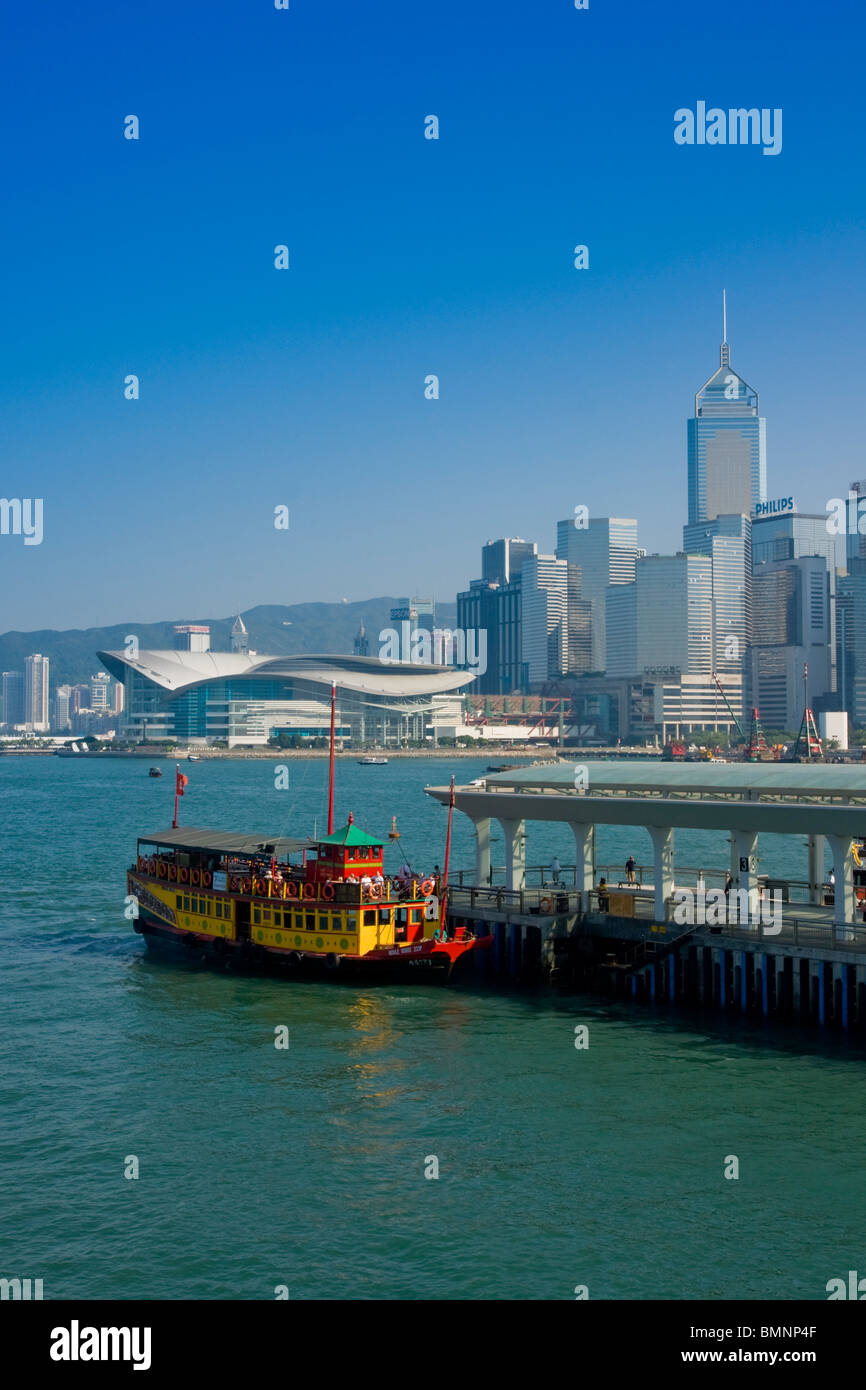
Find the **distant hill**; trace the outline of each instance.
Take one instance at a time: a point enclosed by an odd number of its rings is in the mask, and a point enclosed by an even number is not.
[[[128,622],[107,627],[62,631],[8,632],[0,636],[0,671],[23,670],[25,657],[37,652],[49,658],[51,685],[85,683],[100,667],[96,654],[97,650],[122,650],[126,636],[136,634],[141,649],[171,649],[174,644],[173,626],[177,623],[201,623],[210,625],[212,650],[230,650],[230,633],[236,615],[221,618],[193,615],[185,615],[152,624]],[[390,609],[399,602],[395,597],[384,596],[351,603],[311,603],[292,605],[261,605],[241,614],[249,634],[250,648],[263,654],[286,655],[308,652],[351,653],[359,624],[363,620],[370,643],[370,655],[377,654],[379,632],[390,625]],[[456,621],[456,604],[437,605],[437,623],[452,627]]]

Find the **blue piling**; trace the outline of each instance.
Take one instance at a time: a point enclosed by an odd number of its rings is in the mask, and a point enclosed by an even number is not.
[[[819,1024],[824,1025],[825,1021],[825,961],[819,961],[818,966],[818,1016]]]
[[[722,1009],[726,1008],[726,969],[727,951],[721,950],[720,973],[720,987],[719,1002]]]
[[[768,1015],[769,995],[768,988],[768,956],[763,954],[761,958],[762,964],[762,1012],[765,1017]]]
[[[656,993],[656,975],[655,964],[652,964],[649,968],[650,996],[651,1000],[655,1001]]]
[[[508,967],[509,975],[513,978],[519,974],[520,965],[521,927],[517,924],[511,923],[508,930]]]
[[[495,973],[498,974],[502,972],[504,955],[505,955],[505,923],[494,923],[493,932],[494,937],[493,948],[493,965]]]
[[[676,957],[672,952],[668,957],[668,971],[669,999],[671,1003],[675,1003],[676,981]]]
[[[746,967],[747,953],[741,950],[740,957],[741,982],[740,995],[740,1005],[741,1011],[745,1013],[747,1010],[747,978]]]
[[[842,977],[841,1003],[842,1023],[843,1028],[848,1029],[848,968],[843,966]]]

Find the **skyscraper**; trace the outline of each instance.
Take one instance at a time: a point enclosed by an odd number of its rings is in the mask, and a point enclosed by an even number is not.
[[[49,659],[39,654],[33,654],[25,659],[24,686],[24,722],[32,727],[34,731],[47,731],[49,727]]]
[[[369,656],[369,639],[367,636],[363,618],[360,623],[358,631],[354,639],[353,648],[354,654],[358,656]]]
[[[747,669],[747,652],[751,631],[752,562],[751,557],[751,522],[747,515],[718,515],[714,520],[686,525],[683,529],[683,548],[686,553],[706,555],[712,560],[713,623],[713,668],[716,672],[743,675]]]
[[[238,614],[231,630],[230,639],[231,652],[240,653],[247,653],[249,649],[249,638],[247,630],[240,614]]]
[[[487,542],[482,549],[482,579],[490,584],[496,584],[501,587],[513,581],[520,573],[524,560],[537,552],[536,544],[517,538],[503,538]]]
[[[3,707],[2,714],[3,722],[10,727],[24,722],[24,676],[22,671],[4,671],[2,675],[2,695]]]
[[[551,555],[535,554],[524,561],[522,572],[522,640],[523,660],[528,668],[528,679],[531,684],[545,683],[550,677],[562,674],[568,663],[568,562]]]
[[[757,504],[766,500],[766,460],[765,421],[759,414],[758,393],[731,368],[726,329],[726,308],[723,300],[723,336],[719,367],[695,396],[695,416],[688,421],[688,519],[690,524],[714,519],[721,514],[740,514],[751,516]]]
[[[624,585],[634,580],[635,562],[639,554],[637,539],[637,520],[628,518],[590,517],[587,527],[576,527],[573,517],[557,522],[557,557],[580,567],[582,599],[589,602],[591,613],[591,669],[599,672],[605,670],[606,654],[605,624],[606,618],[606,591],[609,585]]]
[[[110,707],[109,696],[109,690],[111,678],[107,673],[97,673],[90,678],[90,709],[100,713],[107,713]]]

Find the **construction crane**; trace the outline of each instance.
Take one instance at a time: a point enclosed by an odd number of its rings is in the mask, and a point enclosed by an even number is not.
[[[728,699],[725,691],[716,673],[712,672],[711,677],[722,697],[744,745],[748,743],[747,737]]]
[[[712,672],[712,679],[724,699],[727,709],[735,725],[743,745],[743,758],[752,761],[760,760],[762,756],[769,756],[769,750],[760,721],[759,710],[752,706],[750,728],[747,736],[729,701],[717,674]]]

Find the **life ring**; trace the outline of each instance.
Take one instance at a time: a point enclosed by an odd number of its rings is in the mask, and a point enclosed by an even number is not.
[[[249,894],[252,887],[252,883],[250,878],[243,878],[241,885],[241,890],[243,894]]]
[[[539,907],[540,913],[545,914],[550,913],[552,907],[552,903],[550,897],[545,897],[540,900]]]
[[[202,885],[205,887],[210,887],[212,883],[212,876],[210,872],[206,870],[202,872],[201,879]]]
[[[323,885],[322,892],[323,898],[330,901],[334,899],[335,895],[335,889],[332,883],[327,882]]]
[[[255,894],[259,896],[267,896],[267,884],[265,880],[261,879],[256,879],[254,885]]]
[[[173,862],[169,864],[168,873],[168,877],[170,881],[177,881],[178,872],[177,865]]]
[[[433,891],[435,887],[435,879],[431,877],[428,877],[421,881],[420,888],[422,896],[429,896]]]
[[[148,862],[148,871],[151,876],[156,876],[157,868],[156,859],[152,857]]]
[[[142,873],[146,871],[147,863],[143,856],[139,855],[137,859],[137,868],[139,873]]]
[[[373,884],[369,890],[369,896],[371,901],[378,901],[382,897],[383,889],[381,885]]]
[[[303,885],[303,897],[306,899],[311,899],[315,897],[316,893],[316,884],[309,882]]]
[[[298,898],[298,884],[293,880],[289,880],[286,886],[287,888],[287,894],[289,898],[296,899]]]
[[[201,874],[199,869],[196,868],[191,870],[191,884],[194,886],[199,886],[201,879]]]
[[[240,890],[240,880],[236,875],[230,878],[230,891],[237,894]]]
[[[180,866],[178,873],[178,878],[181,883],[187,883],[189,880],[189,869],[185,866]]]
[[[159,878],[166,879],[168,870],[166,863],[160,859],[158,867],[158,874]]]

